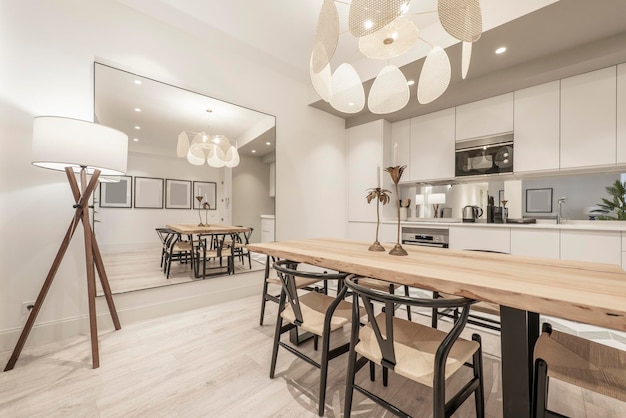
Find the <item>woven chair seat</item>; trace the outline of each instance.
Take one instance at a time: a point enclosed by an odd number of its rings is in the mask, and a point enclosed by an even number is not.
[[[393,317],[394,345],[396,360],[394,371],[398,374],[432,388],[435,367],[434,363],[435,353],[441,342],[448,334],[442,331],[400,318]],[[462,367],[464,363],[472,359],[473,354],[479,349],[479,344],[475,341],[470,341],[459,338],[454,344],[448,357],[445,368],[445,375],[446,379]],[[380,365],[382,357],[379,345],[369,322],[359,333],[360,340],[354,349],[361,355]],[[381,313],[375,317],[383,335],[386,335],[385,314]]]
[[[300,289],[314,285],[316,283],[320,282],[320,280],[314,279],[309,279],[298,277],[295,278],[296,289]],[[266,279],[267,283],[274,284],[280,286],[281,284],[280,279],[277,279],[279,278],[275,276],[271,276]]]
[[[191,246],[190,242],[186,241],[179,241],[174,244],[173,249],[174,252],[180,252],[191,251]]]
[[[326,312],[336,298],[316,292],[310,292],[298,297],[302,314],[303,321],[300,327],[302,330],[307,331],[319,336],[323,336],[324,320]],[[338,329],[351,322],[352,314],[352,304],[346,301],[341,301],[333,314],[330,326],[331,331]],[[296,317],[290,304],[287,304],[281,315],[284,320],[295,324]]]
[[[535,344],[534,359],[541,358],[548,364],[547,371],[549,376],[585,389],[611,397],[626,402],[626,352],[621,350],[579,337],[553,330],[551,334],[543,332]]]

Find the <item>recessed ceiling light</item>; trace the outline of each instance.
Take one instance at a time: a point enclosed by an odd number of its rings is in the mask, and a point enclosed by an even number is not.
[[[139,139],[137,138],[133,138],[133,142],[139,142]]]
[[[495,50],[496,55],[497,54],[500,54],[504,53],[507,49],[506,47],[499,47],[499,48]]]
[[[256,150],[251,150],[252,153],[256,153]]]
[[[266,142],[266,145],[269,145],[267,146],[271,145],[271,142]]]
[[[142,128],[140,126],[136,126],[134,127],[136,130],[140,130]]]
[[[406,84],[410,86],[415,84],[415,81],[413,80],[409,80],[406,82],[408,83]]]
[[[139,108],[134,108],[134,111],[139,112],[141,112],[141,109]]]
[[[134,80],[134,83],[138,85],[141,85],[142,83],[142,81],[140,80]]]

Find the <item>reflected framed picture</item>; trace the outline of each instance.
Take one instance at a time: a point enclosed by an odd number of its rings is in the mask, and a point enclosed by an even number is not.
[[[541,188],[539,189],[525,189],[526,197],[526,203],[525,208],[527,213],[552,213],[553,188]]]
[[[188,180],[182,180],[166,179],[165,209],[191,209],[191,190],[192,182]]]
[[[207,203],[209,204],[209,210],[216,210],[216,201],[217,183],[211,182],[193,181],[193,209],[202,209],[202,204]],[[197,196],[202,196],[202,202],[198,201]]]
[[[114,176],[115,179],[119,178],[119,181],[102,181],[100,184],[100,190],[99,207],[104,208],[131,208],[132,184],[132,176]]]
[[[136,208],[159,209],[163,209],[163,199],[164,179],[160,178],[135,177],[135,183],[134,206]]]

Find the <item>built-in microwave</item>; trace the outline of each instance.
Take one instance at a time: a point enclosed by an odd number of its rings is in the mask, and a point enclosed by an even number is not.
[[[491,174],[509,173],[513,173],[513,133],[461,141],[456,142],[455,163],[455,174],[457,177],[462,176],[467,176]]]

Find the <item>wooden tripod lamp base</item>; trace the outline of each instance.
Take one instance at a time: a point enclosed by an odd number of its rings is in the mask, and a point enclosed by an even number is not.
[[[128,137],[119,131],[89,122],[73,119],[54,117],[39,117],[34,120],[33,139],[33,164],[41,167],[65,171],[75,200],[75,212],[46,278],[4,371],[8,371],[13,369],[25,344],[68,247],[79,223],[83,225],[92,358],[92,364],[94,369],[99,367],[99,355],[95,296],[96,298],[95,270],[97,270],[114,326],[117,331],[121,328],[101,254],[90,223],[89,200],[98,183],[100,174],[120,175],[126,171]],[[80,189],[74,171],[80,172],[81,184]],[[87,184],[87,174],[93,171],[90,181]],[[58,163],[58,161],[70,161],[67,163]],[[86,160],[92,163],[85,164]],[[107,169],[101,167],[112,167]]]

